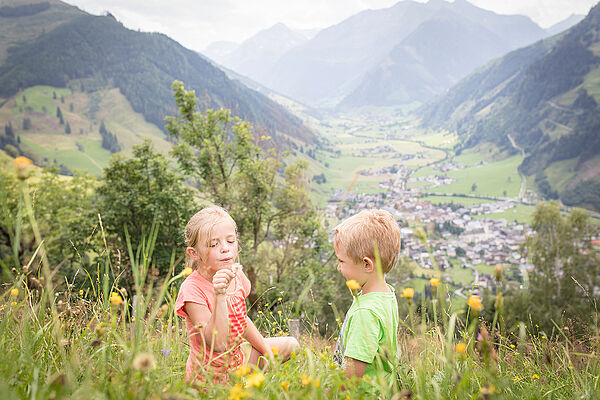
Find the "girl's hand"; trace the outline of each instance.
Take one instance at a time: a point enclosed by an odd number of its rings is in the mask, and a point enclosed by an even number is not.
[[[213,277],[213,281],[212,281],[214,289],[215,295],[221,295],[225,294],[232,280],[235,276],[235,274],[232,270],[228,268],[224,268],[215,273]]]

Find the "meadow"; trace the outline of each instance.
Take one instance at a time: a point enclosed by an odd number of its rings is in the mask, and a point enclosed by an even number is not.
[[[169,147],[162,130],[147,122],[141,114],[134,112],[128,101],[117,89],[103,90],[87,93],[49,86],[34,86],[24,90],[0,107],[0,119],[11,122],[15,133],[20,139],[22,148],[40,164],[64,165],[70,171],[85,171],[98,177],[108,164],[112,153],[101,146],[102,139],[99,133],[100,121],[104,122],[107,130],[117,135],[123,154],[130,155],[132,146],[141,142],[143,137],[150,137],[160,151],[166,152]],[[57,114],[59,107],[63,116],[64,124],[60,124]],[[30,128],[24,129],[23,122],[27,118],[31,124]],[[66,123],[70,124],[71,134],[65,134]]]
[[[301,326],[299,338],[301,347],[283,365],[277,355],[264,369],[243,367],[233,371],[227,384],[204,383],[188,384],[185,380],[185,367],[189,346],[185,324],[174,312],[174,302],[180,282],[191,272],[173,261],[167,276],[159,277],[152,272],[154,246],[157,230],[153,229],[146,238],[132,238],[125,250],[128,255],[127,271],[116,273],[106,246],[94,268],[76,271],[85,277],[83,283],[74,276],[59,278],[58,265],[51,265],[46,258],[43,238],[38,236],[38,223],[33,216],[31,199],[25,193],[21,207],[36,236],[36,251],[25,265],[13,265],[9,272],[14,280],[3,283],[0,298],[0,390],[6,398],[53,399],[58,398],[91,399],[185,399],[200,398],[223,399],[362,399],[379,398],[402,399],[529,399],[600,398],[600,359],[598,355],[598,326],[592,326],[589,336],[577,336],[566,327],[560,327],[552,334],[538,330],[534,320],[506,325],[511,310],[504,307],[505,278],[495,266],[480,266],[482,272],[496,274],[495,293],[485,302],[475,295],[448,303],[449,287],[435,278],[440,272],[428,271],[428,278],[409,281],[395,287],[400,307],[399,356],[396,363],[397,383],[390,390],[382,376],[361,380],[349,380],[331,360],[336,335],[322,335],[318,329],[319,315],[302,312],[316,299],[302,295],[290,302],[260,300],[249,310],[260,330],[267,336],[289,335],[289,320],[299,319]],[[134,285],[129,291],[122,286],[121,276],[125,273],[133,275]],[[337,287],[349,297],[358,294],[343,287]],[[339,324],[345,310],[339,310],[332,304],[334,311],[340,313]]]

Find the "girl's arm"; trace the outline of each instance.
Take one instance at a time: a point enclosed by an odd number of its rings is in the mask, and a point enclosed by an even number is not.
[[[214,296],[214,310],[212,314],[206,306],[194,303],[185,303],[184,310],[188,315],[192,323],[196,328],[196,332],[201,335],[206,347],[213,351],[221,353],[226,351],[229,340],[229,327],[228,308],[226,302],[226,290],[235,274],[230,270],[224,269],[217,272],[213,278]]]
[[[255,349],[270,360],[273,359],[273,353],[271,348],[266,342],[264,338],[253,323],[247,315],[246,317],[247,327],[244,333],[244,337],[252,346]]]
[[[214,308],[214,313],[211,313],[206,306],[195,303],[186,302],[184,306],[184,310],[187,314],[196,329],[196,333],[200,335],[206,347],[216,352],[222,352],[226,351],[229,337],[229,328],[227,306],[225,299],[225,295],[215,295]]]

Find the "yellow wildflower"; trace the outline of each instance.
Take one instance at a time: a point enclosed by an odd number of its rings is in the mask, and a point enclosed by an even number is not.
[[[110,296],[110,303],[113,305],[118,306],[122,304],[123,302],[123,300],[119,294],[115,292],[112,292]]]
[[[430,279],[430,283],[433,288],[435,288],[439,285],[440,281],[440,279],[435,277]]]
[[[17,305],[17,303],[13,301],[13,302],[10,303],[10,306],[13,307]]]
[[[246,363],[235,370],[234,373],[236,376],[241,377],[245,376],[251,372],[251,369]]]
[[[521,377],[517,375],[517,376],[514,377],[513,382],[514,383],[519,382],[517,381],[521,380]]]
[[[265,378],[263,374],[257,371],[253,373],[247,378],[246,384],[246,388],[247,387],[251,386],[260,387],[265,380]]]
[[[497,264],[495,268],[495,277],[497,281],[501,281],[502,280],[503,268],[502,264]]]
[[[193,272],[192,268],[188,267],[187,267],[182,270],[182,275],[185,277],[189,276]]]
[[[466,345],[464,342],[461,342],[457,344],[455,348],[456,351],[459,355],[463,355],[466,351],[467,346]]]
[[[346,283],[347,287],[351,290],[357,290],[361,288],[360,284],[355,280],[348,280]]]
[[[279,349],[278,346],[273,346],[271,349],[274,356],[277,356],[278,354]]]
[[[284,391],[287,391],[288,389],[289,383],[286,381],[282,382],[281,381],[280,385]]]
[[[18,156],[14,161],[15,166],[18,179],[27,179],[29,170],[29,167],[33,165],[33,163],[29,158],[21,156]]]
[[[140,353],[134,358],[132,365],[136,370],[143,372],[148,372],[156,367],[156,363],[152,354],[146,353]]]
[[[402,292],[401,297],[404,297],[408,299],[412,299],[414,296],[414,289],[412,288],[404,288]]]
[[[79,296],[83,296],[84,295],[84,291],[83,290],[79,290]]]
[[[229,400],[240,400],[250,396],[249,395],[248,392],[245,391],[240,384],[235,384],[231,389],[229,395]]]
[[[303,373],[301,377],[302,383],[305,386],[311,384],[312,380],[313,380],[312,376],[307,375]]]
[[[319,388],[320,386],[320,381],[319,379],[315,379],[314,382],[314,384],[315,388]]]
[[[535,374],[533,374],[532,377],[532,379],[536,380],[540,378],[539,375]]]
[[[467,301],[467,305],[473,310],[477,312],[479,312],[483,310],[483,306],[481,302],[481,300],[479,296],[471,295]]]
[[[11,289],[10,293],[11,297],[17,297],[19,293],[19,290],[16,288],[12,288],[14,289]]]

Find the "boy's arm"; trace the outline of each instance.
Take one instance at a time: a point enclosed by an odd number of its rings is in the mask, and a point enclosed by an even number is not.
[[[253,323],[247,315],[246,317],[247,327],[244,333],[244,337],[252,346],[254,348],[270,360],[274,357],[270,346],[266,342],[261,334]]]
[[[345,357],[345,366],[344,370],[348,378],[359,377],[357,378],[362,378],[365,372],[368,363],[354,359],[350,357]]]

